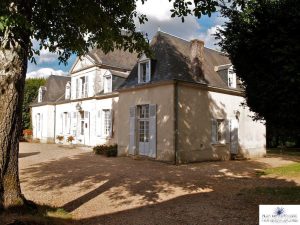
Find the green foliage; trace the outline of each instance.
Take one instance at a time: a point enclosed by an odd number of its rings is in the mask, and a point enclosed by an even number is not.
[[[68,136],[67,138],[67,142],[70,143],[71,143],[76,139],[72,136]]]
[[[30,109],[29,105],[36,99],[38,94],[38,90],[40,86],[44,86],[46,82],[46,79],[42,78],[32,78],[30,79],[26,79],[25,84],[24,94],[24,98],[22,110],[22,116],[23,130],[28,129],[32,129],[31,118]]]
[[[56,139],[60,142],[64,140],[64,136],[60,135],[58,135],[57,134]]]
[[[113,144],[115,145],[99,145],[94,147],[93,150],[93,151],[95,154],[104,155],[108,157],[116,157],[118,153],[118,148],[117,144]]]
[[[254,119],[258,120],[262,119],[266,120],[270,127],[283,135],[294,136],[299,139],[300,129],[300,110],[299,103],[300,81],[300,37],[299,33],[300,21],[300,1],[296,0],[273,0],[255,1],[253,0],[248,2],[242,10],[233,6],[222,10],[223,15],[230,19],[218,36],[221,40],[220,44],[223,50],[228,53],[237,74],[242,81],[245,88],[246,96],[246,103],[255,114]]]

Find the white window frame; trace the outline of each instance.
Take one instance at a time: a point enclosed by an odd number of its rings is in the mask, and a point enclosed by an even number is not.
[[[102,109],[102,113],[103,117],[102,115],[103,131],[103,136],[106,137],[111,137],[112,131],[112,110],[110,109]],[[109,115],[108,116],[108,117],[105,116]]]
[[[36,117],[37,123],[36,122],[37,125],[37,131],[40,132],[41,130],[41,114],[39,113],[38,112]]]
[[[69,82],[67,82],[65,90],[65,99],[70,99],[71,95],[71,83]]]
[[[38,98],[38,102],[42,102],[43,100],[43,91],[41,86],[39,89]]]
[[[147,83],[151,81],[151,60],[149,59],[145,59],[147,60],[140,61],[138,64],[138,83]],[[141,79],[143,78],[142,75],[143,70],[142,69],[142,64],[147,64],[149,65],[148,74],[146,69],[146,80]]]
[[[229,88],[236,88],[236,75],[234,71],[233,66],[232,66],[228,68],[227,73],[227,84]]]
[[[212,118],[212,123],[214,124],[212,132],[212,144],[225,145],[226,143],[226,126],[227,120],[225,119],[218,119],[214,118],[213,120]]]
[[[103,89],[104,93],[108,93],[112,92],[112,78],[113,78],[111,74],[107,75],[106,75],[102,78],[104,78],[103,81]]]

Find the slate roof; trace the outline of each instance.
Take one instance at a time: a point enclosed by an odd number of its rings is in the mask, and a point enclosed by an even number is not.
[[[190,42],[182,39],[160,31],[156,35],[152,40],[150,44],[154,54],[152,62],[153,66],[151,66],[151,79],[150,83],[155,83],[160,81],[173,80],[187,81],[187,82],[208,84],[212,86],[227,88],[227,86],[219,75],[214,69],[217,66],[231,63],[228,57],[226,57],[223,53],[204,47],[204,60],[203,67],[204,79],[197,78],[192,73],[190,55]],[[136,64],[124,84],[119,88],[122,89],[148,84],[138,84],[138,66]]]
[[[63,95],[64,97],[65,93],[65,87],[68,81],[71,81],[71,77],[69,76],[54,75],[50,75],[47,80],[45,85],[46,89],[45,93],[44,93],[42,102],[38,103],[37,99],[35,99],[33,103],[30,105],[42,105],[51,102],[56,102],[60,100]]]
[[[121,49],[116,49],[113,51],[106,54],[101,50],[99,49],[92,49],[88,54],[91,58],[95,60],[96,64],[103,64],[124,69],[130,71],[134,66],[138,60],[138,54],[136,53],[130,53],[129,51],[119,50]]]

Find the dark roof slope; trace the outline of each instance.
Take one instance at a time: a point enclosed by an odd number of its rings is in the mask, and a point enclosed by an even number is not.
[[[37,99],[31,104],[33,105],[38,104],[42,104],[51,102],[55,102],[59,100],[65,93],[65,87],[68,81],[71,81],[71,77],[67,76],[55,75],[50,75],[47,80],[45,87],[46,87],[46,90],[43,96],[42,102],[37,103]]]
[[[116,49],[113,51],[106,54],[101,50],[99,49],[92,49],[88,54],[90,57],[94,59],[97,64],[103,64],[128,70],[132,70],[138,59],[138,54],[136,53],[130,53],[129,51],[119,50],[121,49]]]
[[[215,72],[214,67],[220,65],[229,64],[230,60],[222,53],[208,48],[204,48],[204,63],[203,68],[204,78],[196,77],[192,74],[190,55],[190,42],[182,39],[163,32],[158,32],[151,42],[150,44],[154,54],[154,60],[151,61],[155,64],[152,68],[151,77],[151,83],[167,80],[178,80],[196,83],[203,83],[219,87],[227,87],[220,76]],[[138,66],[136,64],[126,81],[121,87],[122,88],[134,87],[143,84],[138,84]]]

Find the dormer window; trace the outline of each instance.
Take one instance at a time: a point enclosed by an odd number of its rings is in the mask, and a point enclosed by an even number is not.
[[[42,86],[39,88],[38,97],[38,101],[39,103],[43,101],[43,95],[46,90],[46,87]]]
[[[236,88],[236,75],[233,69],[233,66],[232,66],[228,68],[228,87],[232,88]]]
[[[70,99],[71,93],[71,83],[69,82],[67,82],[65,89],[65,99]]]
[[[150,81],[151,67],[151,62],[150,60],[147,60],[139,62],[138,67],[138,73],[139,83],[148,83]]]
[[[104,93],[108,93],[112,92],[112,75],[108,75],[104,76]]]

